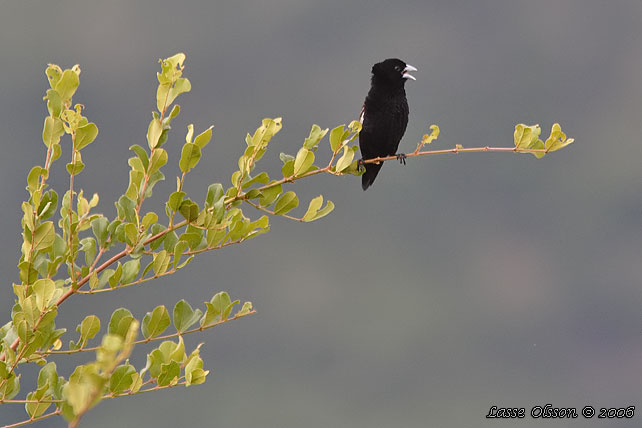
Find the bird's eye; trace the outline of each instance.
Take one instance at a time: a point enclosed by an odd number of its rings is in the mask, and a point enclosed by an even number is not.
[[[399,72],[400,70],[401,72],[401,67],[399,66],[395,66],[395,70]]]

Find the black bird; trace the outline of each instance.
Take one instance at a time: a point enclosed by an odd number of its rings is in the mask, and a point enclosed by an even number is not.
[[[418,70],[400,59],[386,59],[385,61],[375,64],[372,69],[371,87],[364,103],[361,114],[362,129],[359,135],[359,144],[363,160],[392,155],[396,154],[401,139],[407,127],[409,111],[404,85],[407,79],[417,80],[409,72]],[[364,191],[373,183],[383,164],[370,163],[361,165],[365,167],[365,172],[362,176],[362,187]],[[396,157],[405,164],[405,154],[400,154]]]

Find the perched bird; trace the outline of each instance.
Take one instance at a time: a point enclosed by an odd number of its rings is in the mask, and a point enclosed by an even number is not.
[[[398,59],[386,59],[385,61],[375,64],[372,69],[371,87],[364,103],[361,114],[362,129],[359,135],[359,144],[363,160],[386,156],[395,155],[401,139],[405,132],[407,126],[409,111],[404,85],[407,79],[417,80],[409,73],[418,69]],[[383,163],[362,164],[365,168],[365,172],[362,176],[362,187],[364,191],[373,183]],[[396,157],[405,164],[405,154],[400,154]]]

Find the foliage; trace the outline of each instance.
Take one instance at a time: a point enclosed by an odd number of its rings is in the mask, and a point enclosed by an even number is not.
[[[281,176],[273,179],[264,171],[255,174],[255,167],[282,126],[281,118],[264,119],[255,132],[245,137],[246,147],[231,178],[231,186],[213,182],[200,203],[183,192],[186,176],[197,166],[212,136],[212,125],[197,135],[193,125],[189,125],[178,163],[181,173],[165,205],[165,221],[160,213],[143,210],[143,203],[165,177],[162,170],[169,160],[164,146],[168,141],[172,122],[181,112],[176,97],[192,89],[189,80],[183,76],[185,55],[181,53],[160,61],[156,106],[146,132],[147,146],[131,145],[129,184],[124,194],[115,203],[117,215],[112,219],[96,211],[100,200],[97,194],[89,198],[74,188],[74,178],[85,170],[81,151],[98,138],[98,126],[83,115],[83,105],[71,103],[79,84],[80,67],[63,70],[58,65],[49,65],[45,71],[50,86],[45,97],[48,113],[44,121],[42,137],[46,150],[44,165],[33,167],[27,175],[28,200],[22,203],[23,242],[18,267],[18,282],[13,284],[15,299],[10,321],[0,328],[0,403],[23,403],[30,422],[61,414],[74,427],[91,407],[106,399],[183,385],[187,387],[205,382],[209,371],[204,369],[199,346],[188,351],[182,336],[201,331],[256,313],[250,302],[232,301],[227,291],[218,292],[199,310],[183,299],[175,304],[171,312],[162,304],[138,318],[127,308],[116,308],[107,323],[88,313],[65,348],[62,342],[67,330],[56,326],[59,307],[74,295],[111,292],[176,273],[202,253],[245,242],[270,230],[269,216],[277,215],[303,222],[318,220],[331,212],[335,205],[321,196],[313,198],[300,218],[291,213],[300,205],[297,194],[283,189],[286,184],[321,173],[360,175],[354,142],[362,126],[357,120],[330,130],[314,125],[295,156],[281,154]],[[516,126],[514,150],[542,155],[571,143],[556,123],[547,142],[539,141],[540,127]],[[53,163],[61,157],[63,145],[67,146],[69,185],[62,197],[47,184]],[[53,356],[79,353],[96,354],[66,378],[58,375]],[[21,390],[19,367],[32,362],[41,366],[36,387],[22,399],[15,399]],[[495,150],[488,148],[420,152],[421,148],[436,139],[440,131],[435,125],[408,157],[457,151]],[[135,346],[149,343],[157,345],[147,352],[146,366],[135,368],[128,359]],[[315,165],[318,145],[328,133],[331,158],[325,167]],[[242,210],[244,202],[265,214],[253,219]],[[383,162],[394,157],[364,161]]]

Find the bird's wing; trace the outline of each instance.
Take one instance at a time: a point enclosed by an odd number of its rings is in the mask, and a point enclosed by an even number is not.
[[[361,110],[359,118],[360,123],[363,125],[365,112],[365,103],[364,103]]]

